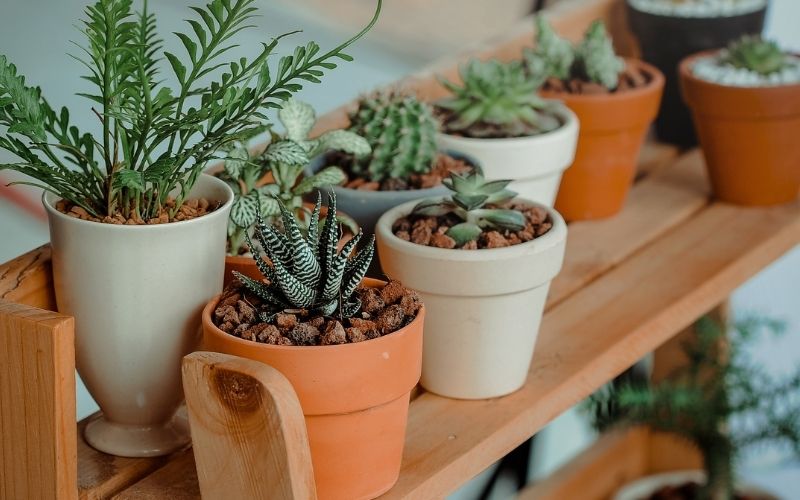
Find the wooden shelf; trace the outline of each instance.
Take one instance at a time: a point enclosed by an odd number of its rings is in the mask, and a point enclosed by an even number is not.
[[[541,429],[547,423],[676,334],[726,298],[736,287],[800,242],[800,202],[773,208],[747,208],[711,202],[701,154],[697,151],[681,152],[672,147],[650,142],[642,152],[639,177],[621,214],[606,220],[570,224],[564,269],[553,283],[527,384],[519,391],[507,397],[482,401],[456,401],[420,391],[411,404],[403,463],[399,481],[384,498],[438,498],[454,490]],[[77,477],[77,493],[59,488],[59,498],[157,498],[179,499],[200,497],[192,450],[156,459],[129,459],[113,457],[95,451],[83,442],[79,423],[76,449],[70,434],[41,437],[71,444],[77,459],[51,460],[41,479]],[[71,332],[71,319],[48,311],[56,310],[47,246],[0,266],[0,312],[30,313],[33,321],[47,321]],[[618,33],[620,0],[563,0],[550,13],[556,28],[577,35],[595,18],[606,18]],[[532,37],[529,19],[526,26],[480,54],[504,58],[515,57]],[[429,99],[442,93],[430,70],[407,79],[404,85]],[[3,428],[3,446],[0,450],[0,475],[15,472],[8,432]],[[343,108],[321,119],[323,129],[341,125],[345,115]],[[56,394],[42,403],[61,417],[68,414]],[[5,401],[20,388],[0,378],[0,397]],[[437,65],[435,71],[453,74],[456,62]],[[0,422],[21,422],[19,415],[8,415],[0,411]],[[74,359],[54,370],[63,374],[74,368]]]

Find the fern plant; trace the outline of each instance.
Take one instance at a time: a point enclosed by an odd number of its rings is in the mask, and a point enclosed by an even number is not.
[[[360,231],[338,251],[339,231],[335,195],[331,192],[328,199],[328,214],[322,227],[318,232],[318,222],[321,209],[321,195],[317,199],[306,236],[302,234],[296,215],[286,208],[280,200],[275,199],[281,213],[282,230],[276,225],[267,225],[258,213],[255,235],[268,260],[267,262],[248,237],[248,244],[258,267],[266,281],[257,281],[235,272],[236,276],[247,289],[265,302],[267,310],[260,313],[260,320],[269,323],[281,311],[303,309],[314,315],[335,316],[341,320],[352,317],[360,310],[361,304],[355,292],[365,275],[374,254],[374,235],[370,238],[369,243],[351,258],[352,253],[362,236]]]
[[[267,221],[271,221],[281,214],[278,200],[297,215],[303,233],[307,232],[311,211],[304,207],[302,197],[317,188],[342,183],[346,177],[340,167],[329,166],[312,175],[300,179],[302,172],[312,159],[328,151],[337,150],[359,157],[368,154],[371,148],[366,140],[355,133],[345,130],[331,130],[313,139],[307,137],[316,122],[315,110],[309,104],[289,98],[278,112],[278,119],[285,129],[285,134],[281,135],[270,130],[271,140],[264,153],[250,155],[245,141],[236,143],[229,152],[220,177],[227,182],[234,192],[234,201],[229,221],[228,234],[229,252],[236,256],[244,242],[244,236],[256,221],[259,212]],[[268,173],[272,174],[273,182],[259,187],[257,182]],[[348,218],[341,219],[355,233],[357,229],[356,223]]]
[[[744,447],[770,442],[787,445],[800,458],[800,370],[784,380],[775,380],[746,358],[743,347],[761,329],[780,330],[782,324],[770,320],[751,318],[735,324],[725,344],[726,329],[712,318],[704,317],[695,326],[696,338],[683,346],[689,363],[655,386],[627,382],[618,387],[608,386],[589,399],[588,407],[596,427],[601,430],[616,426],[644,425],[685,438],[698,448],[703,458],[707,481],[700,489],[701,499],[728,500],[733,498],[735,480],[734,461]]]
[[[612,41],[602,21],[597,19],[590,25],[581,41],[575,46],[558,35],[543,16],[539,15],[535,20],[537,31],[535,48],[525,48],[524,56],[528,72],[545,80],[551,77],[561,80],[579,79],[600,84],[610,90],[616,89],[619,82],[619,73],[625,69],[625,61],[615,54]]]
[[[192,7],[195,16],[187,21],[190,30],[176,33],[186,53],[182,57],[162,49],[162,40],[157,37],[155,17],[144,2],[141,12],[134,13],[130,0],[100,0],[87,7],[81,30],[88,41],[81,56],[74,56],[89,72],[84,78],[97,89],[81,95],[89,100],[103,131],[97,136],[82,132],[71,123],[68,109],[54,110],[37,87],[30,87],[5,56],[0,56],[0,125],[7,130],[0,147],[17,156],[16,162],[0,164],[0,168],[18,171],[35,179],[23,182],[48,190],[97,217],[119,213],[147,219],[160,213],[170,195],[175,197],[177,211],[204,167],[227,144],[250,133],[269,108],[277,108],[306,82],[319,83],[324,71],[335,68],[335,59],[351,60],[344,50],[368,31],[375,23],[381,7],[381,0],[370,23],[353,37],[323,54],[315,41],[295,48],[293,54],[281,57],[272,69],[269,58],[287,32],[263,44],[256,58],[224,59],[236,46],[233,38],[242,31],[253,27],[256,0],[213,0],[203,7]],[[173,89],[159,73],[165,59],[179,85]]]
[[[489,229],[518,231],[524,229],[526,224],[525,216],[517,210],[498,208],[486,208],[486,205],[501,205],[513,199],[518,194],[506,188],[512,180],[485,181],[482,174],[476,169],[467,174],[451,173],[450,177],[443,180],[443,184],[454,193],[449,199],[439,200],[426,200],[417,204],[412,211],[412,215],[431,216],[435,217],[452,214],[464,221],[449,228],[445,234],[454,239],[458,247],[470,241],[476,240],[485,229]]]

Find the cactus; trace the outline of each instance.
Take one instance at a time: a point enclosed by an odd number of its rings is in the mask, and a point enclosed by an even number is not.
[[[361,304],[355,293],[367,270],[374,254],[374,238],[350,259],[352,253],[362,236],[361,230],[337,252],[339,237],[339,222],[337,217],[335,196],[330,192],[328,200],[328,215],[320,231],[318,223],[321,207],[321,195],[317,199],[307,234],[303,236],[296,216],[279,199],[275,199],[281,213],[282,231],[275,225],[267,225],[258,213],[255,235],[268,260],[264,259],[256,246],[247,238],[254,260],[266,281],[256,281],[234,271],[235,276],[242,282],[243,286],[266,303],[268,309],[260,314],[262,322],[270,322],[280,311],[302,309],[313,315],[335,316],[341,320],[352,317],[360,310]]]
[[[596,20],[589,27],[582,41],[575,49],[576,58],[583,72],[588,80],[602,85],[611,90],[617,87],[620,73],[625,67],[625,61],[615,54],[612,42],[602,21]]]
[[[783,70],[788,64],[786,55],[775,42],[763,39],[759,36],[745,35],[739,39],[731,42],[721,55],[721,62],[737,68],[743,68],[765,76]]]
[[[506,188],[511,180],[486,181],[480,172],[474,170],[467,175],[451,173],[450,177],[443,180],[443,184],[454,193],[449,199],[423,201],[416,205],[412,211],[412,215],[431,216],[442,216],[452,213],[464,221],[449,228],[446,234],[455,240],[457,246],[461,246],[470,241],[477,240],[484,229],[520,231],[525,228],[526,220],[521,212],[511,209],[485,208],[489,204],[500,205],[513,199],[517,193]]]
[[[580,43],[574,47],[566,40],[559,37],[543,16],[539,15],[535,20],[537,28],[536,46],[525,50],[524,55],[528,72],[544,80],[551,77],[563,80],[577,78],[600,84],[611,91],[618,86],[619,73],[625,68],[625,61],[615,54],[612,42],[601,20],[597,20],[591,24]]]
[[[449,111],[453,114],[453,119],[446,121],[444,127],[448,133],[455,133],[470,137],[516,137],[529,136],[554,130],[560,126],[561,122],[553,112],[560,105],[540,98],[536,93],[543,80],[528,73],[524,65],[518,61],[504,63],[497,60],[480,61],[472,60],[459,69],[463,86],[442,79],[442,84],[454,95],[436,103],[439,108]]]
[[[379,182],[389,178],[408,179],[412,174],[429,172],[437,156],[436,135],[439,127],[430,107],[413,96],[394,92],[381,92],[363,97],[359,102],[358,109],[350,115],[350,126],[349,131],[365,138],[372,149],[372,153],[361,158],[355,158],[351,167],[353,174]]]

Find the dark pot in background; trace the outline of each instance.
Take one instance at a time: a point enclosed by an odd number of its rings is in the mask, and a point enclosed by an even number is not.
[[[682,59],[697,52],[724,47],[731,41],[745,34],[760,34],[763,29],[767,7],[751,12],[734,16],[701,18],[695,17],[676,17],[653,14],[637,10],[626,1],[628,20],[631,30],[638,40],[643,60],[654,65],[664,74],[666,81],[658,117],[655,122],[657,137],[663,141],[687,147],[696,146],[697,139],[689,110],[682,100],[678,75],[678,65]]]

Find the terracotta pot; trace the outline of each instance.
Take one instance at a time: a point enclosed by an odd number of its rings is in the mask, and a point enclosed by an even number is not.
[[[234,277],[232,272],[236,271],[252,279],[260,281],[263,277],[257,267],[251,256],[236,256],[226,255],[225,259],[224,282],[223,287],[227,287]],[[353,234],[349,232],[345,232],[338,244],[339,251],[344,244],[352,238]],[[327,206],[322,206],[320,212],[323,217],[327,215]],[[352,218],[344,212],[338,211],[339,218],[344,217]],[[313,210],[314,205],[310,203],[303,203],[308,209]]]
[[[183,399],[181,383],[181,361],[183,356],[196,349],[198,342],[199,315],[204,305],[222,288],[224,245],[228,218],[234,194],[224,182],[203,173],[188,196],[218,201],[224,204],[212,213],[195,219],[167,224],[131,226],[98,223],[70,217],[53,208],[59,198],[49,193],[44,195],[44,203],[49,219],[55,292],[59,311],[76,317],[76,359],[78,372],[103,412],[85,428],[86,441],[93,447],[113,455],[140,457],[170,454],[190,442],[185,418],[174,415]]]
[[[665,487],[673,486],[679,486],[689,483],[702,483],[706,481],[706,473],[700,470],[683,470],[649,475],[630,482],[621,488],[613,495],[612,500],[632,500],[649,499],[652,494]],[[763,500],[778,500],[777,496],[761,488],[748,484],[743,484],[736,487],[736,492],[747,498]]]
[[[692,74],[691,69],[697,58],[713,55],[714,50],[687,57],[680,65],[680,75],[684,97],[692,113],[705,158],[714,194],[719,200],[744,205],[772,205],[790,202],[796,199],[800,188],[800,84],[758,87],[736,87],[722,85],[699,79]]]
[[[376,227],[377,245],[387,275],[400,281],[419,292],[428,311],[426,320],[421,384],[428,390],[444,396],[462,399],[482,399],[502,396],[520,389],[526,381],[551,280],[557,275],[561,268],[565,249],[567,227],[560,215],[552,209],[546,208],[553,222],[553,228],[545,235],[528,242],[503,248],[474,250],[444,249],[415,244],[396,237],[391,229],[395,221],[411,212],[415,204],[411,202],[392,209],[382,216]]]
[[[581,123],[575,160],[571,167],[564,173],[554,207],[569,221],[594,219],[612,216],[621,210],[635,175],[639,153],[649,127],[656,115],[665,79],[658,69],[640,61],[628,59],[627,64],[640,68],[650,76],[650,82],[646,86],[611,94],[589,95],[575,95],[564,92],[542,92],[544,97],[561,99],[578,117]]]
[[[388,335],[359,343],[327,346],[276,346],[247,341],[221,331],[211,322],[211,314],[218,301],[218,296],[205,307],[203,314],[204,348],[263,362],[279,370],[292,384],[297,394],[306,419],[317,492],[320,499],[354,500],[375,498],[390,489],[398,478],[404,442],[410,393],[420,379],[423,323],[426,309],[421,308],[416,318],[404,328]],[[365,284],[374,287],[382,285],[382,281],[366,279]]]
[[[521,198],[529,199],[551,207],[557,193],[562,174],[573,162],[578,135],[579,122],[574,113],[565,107],[561,107],[560,114],[564,124],[554,131],[529,137],[485,139],[463,137],[441,133],[437,135],[437,142],[442,149],[456,151],[474,158],[481,165],[487,180],[513,179],[510,188],[517,192]]]
[[[724,47],[730,42],[746,34],[760,34],[763,29],[767,6],[750,12],[735,15],[711,17],[681,17],[655,14],[638,10],[626,2],[629,25],[639,44],[642,59],[656,66],[665,76],[664,94],[655,124],[656,134],[660,140],[688,147],[695,146],[697,141],[690,114],[681,98],[677,68],[682,59],[697,52]]]

